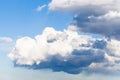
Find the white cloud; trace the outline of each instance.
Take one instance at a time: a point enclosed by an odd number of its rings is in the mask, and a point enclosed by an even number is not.
[[[8,37],[0,37],[0,41],[7,42],[12,42],[13,41],[12,38]]]
[[[78,32],[68,29],[68,30],[61,31],[57,31],[53,28],[48,27],[43,31],[44,32],[40,35],[35,36],[33,39],[29,37],[23,37],[17,40],[14,48],[8,56],[11,60],[17,62],[14,64],[21,65],[25,65],[32,66],[33,64],[33,68],[35,68],[34,64],[38,65],[37,69],[41,69],[41,65],[46,67],[46,65],[40,63],[42,63],[47,62],[47,66],[48,65],[52,67],[49,68],[53,69],[56,67],[62,71],[62,70],[71,74],[80,73],[81,70],[85,71],[87,70],[93,72],[119,72],[120,69],[119,66],[118,62],[120,62],[120,54],[119,56],[120,51],[119,46],[120,48],[120,41],[112,39],[111,41],[106,40],[108,39],[102,38],[94,38],[89,35],[82,35],[78,34]],[[59,55],[56,60],[56,55]],[[62,66],[63,67],[67,69],[63,70]],[[70,65],[74,67],[67,66]],[[53,63],[55,62],[56,64]],[[58,66],[61,65],[60,67]],[[55,61],[54,59],[55,57]]]
[[[42,35],[38,35],[33,39],[29,37],[24,37],[17,40],[16,45],[12,52],[9,55],[9,57],[13,60],[17,60],[17,64],[24,64],[31,65],[35,63],[39,64],[42,61],[46,60],[48,56],[61,55],[63,57],[65,57],[71,54],[74,49],[90,49],[86,47],[81,47],[78,45],[86,44],[87,46],[88,42],[88,41],[92,40],[92,37],[86,36],[79,36],[77,32],[75,32],[68,30],[64,30],[63,32],[54,30],[53,28],[46,28],[43,32],[43,34]]]
[[[106,20],[116,19],[120,18],[120,12],[118,11],[110,11],[104,15],[96,17],[92,16],[91,17],[91,18],[102,19],[108,19]]]
[[[98,7],[103,9],[106,10],[110,10],[111,9],[116,10],[120,10],[119,5],[120,1],[118,0],[100,0],[102,1],[96,0],[60,0],[58,3],[58,0],[52,0],[50,4],[49,5],[49,9],[52,10],[58,10],[69,11],[73,10],[72,11],[84,8],[85,10],[85,6],[87,8],[94,7],[94,9],[96,5],[96,9]],[[88,6],[90,7],[87,7]]]
[[[107,47],[109,50],[109,55],[120,57],[120,41],[112,39],[108,44]]]
[[[43,6],[38,6],[36,9],[37,12],[39,12],[48,5],[41,5]]]
[[[73,25],[69,25],[68,30],[77,31],[79,31],[79,28],[78,27]]]

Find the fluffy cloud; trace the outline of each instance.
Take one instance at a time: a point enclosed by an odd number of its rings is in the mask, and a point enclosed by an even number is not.
[[[96,72],[99,70],[102,70],[98,72],[105,72],[103,71],[110,72],[120,70],[118,63],[120,61],[119,56],[119,52],[118,46],[120,45],[120,41],[116,40],[114,40],[108,41],[107,39],[103,38],[94,38],[90,36],[86,35],[80,35],[78,32],[70,30],[58,31],[57,31],[54,29],[49,27],[45,29],[41,35],[38,35],[33,39],[29,37],[24,37],[17,40],[14,48],[8,56],[14,62],[15,66],[19,66],[26,67],[34,69],[51,69],[54,71],[62,71],[73,74],[77,74],[83,71],[87,71]],[[114,66],[114,68],[111,67]]]
[[[68,12],[73,13],[75,14],[73,18],[72,26],[75,26],[79,28],[76,30],[79,30],[86,33],[90,33],[103,35],[110,38],[120,39],[120,32],[119,34],[120,28],[120,22],[119,24],[120,20],[120,10],[119,6],[120,2],[119,0],[100,0],[102,1],[96,0],[61,0],[58,4],[57,0],[52,0],[50,4],[49,5],[49,9],[51,10],[55,10]]]
[[[74,49],[87,49],[87,47],[80,47],[81,45],[85,45],[87,46],[88,44],[91,45],[91,43],[87,43],[92,40],[92,38],[88,36],[79,36],[77,32],[69,31],[66,30],[62,32],[61,31],[57,31],[52,28],[46,28],[43,32],[43,34],[41,35],[36,36],[35,39],[33,39],[29,37],[24,37],[17,40],[15,48],[10,54],[11,55],[9,55],[12,60],[14,60],[19,59],[16,62],[16,63],[21,64],[25,64],[32,65],[34,62],[38,64],[43,60],[46,60],[47,56],[60,55],[62,57],[66,57],[71,54]],[[14,54],[17,52],[19,54]],[[35,54],[37,55],[34,55]]]
[[[110,72],[114,73],[112,74],[119,73],[120,69],[119,66],[120,68],[120,53],[119,55],[120,51],[119,49],[120,41],[116,40],[113,39],[113,40],[107,42],[107,45],[105,51],[105,61],[101,63],[92,63],[89,67],[90,69],[89,70],[94,72],[94,71],[98,72],[103,71],[109,73],[107,72],[112,73]]]
[[[108,10],[112,10],[110,9],[115,10],[120,10],[119,7],[119,5],[120,1],[118,0],[100,0],[102,1],[96,0],[60,0],[59,2],[56,0],[52,0],[50,4],[49,5],[49,9],[52,10],[56,10],[71,11],[76,11],[80,10],[81,13],[81,10],[86,11],[92,11],[90,10],[94,11],[98,11],[99,12],[101,10],[107,11]],[[98,8],[99,8],[99,10],[95,9]]]

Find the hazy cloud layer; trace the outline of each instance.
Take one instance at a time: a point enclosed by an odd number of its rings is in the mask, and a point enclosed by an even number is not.
[[[14,40],[12,38],[8,37],[0,37],[0,41],[7,42],[12,42]]]

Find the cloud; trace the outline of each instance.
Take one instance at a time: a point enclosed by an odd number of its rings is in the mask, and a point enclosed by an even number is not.
[[[39,12],[48,5],[41,5],[43,6],[38,6],[36,9],[37,12]]]
[[[12,38],[8,37],[0,37],[0,51],[3,52],[8,52],[12,50],[14,42]]]
[[[7,42],[12,42],[13,41],[12,38],[8,37],[0,37],[0,41]]]
[[[96,71],[99,72],[100,71],[109,72],[110,74],[113,73],[113,74],[118,73],[120,72],[120,67],[119,69],[120,65],[119,62],[120,64],[120,54],[119,56],[120,50],[119,49],[120,41],[113,39],[110,41],[108,41],[106,46],[105,53],[105,57],[106,61],[101,63],[93,63],[88,67],[90,67],[90,71],[94,71],[92,72]]]
[[[73,25],[78,27],[80,31],[87,33],[89,33],[100,34],[110,38],[120,39],[120,35],[119,37],[120,33],[120,26],[119,28],[120,24],[119,22],[120,20],[120,12],[112,11],[109,12],[104,15],[98,16],[91,16],[81,17],[81,15],[79,15],[75,17],[74,16],[74,20],[72,24]]]
[[[114,38],[120,40],[120,35],[119,37],[120,33],[119,34],[120,30],[120,22],[119,24],[120,20],[120,1],[118,0],[101,0],[99,3],[98,0],[61,0],[58,4],[57,0],[52,0],[50,4],[49,2],[49,10],[58,11],[62,11],[72,13],[74,13],[74,15],[72,23],[71,22],[70,26],[74,26],[79,27],[77,28],[74,27],[74,30],[75,29],[76,29],[85,33],[89,33],[98,34],[105,36],[109,38]],[[73,27],[71,27],[72,29]]]
[[[43,32],[41,35],[38,35],[34,38],[33,39],[29,37],[23,37],[17,40],[15,46],[11,52],[8,56],[14,63],[15,66],[21,67],[25,67],[37,70],[38,69],[51,69],[56,72],[63,71],[72,74],[78,74],[84,71],[94,73],[92,72],[97,72],[101,73],[106,72],[116,72],[120,70],[119,66],[118,64],[120,60],[119,57],[119,52],[120,52],[118,48],[120,44],[120,41],[116,40],[113,40],[113,39],[110,41],[104,38],[93,38],[92,36],[88,35],[82,35],[75,31],[70,30],[58,31],[53,28],[47,27]]]
[[[92,38],[88,36],[79,36],[77,32],[76,32],[65,30],[63,32],[59,31],[54,30],[56,29],[50,28],[49,27],[45,29],[41,35],[37,35],[35,38],[36,39],[33,39],[29,37],[24,37],[17,40],[16,44],[15,49],[14,48],[12,53],[11,51],[11,55],[12,57],[10,58],[14,59],[17,58],[17,55],[14,55],[14,53],[18,52],[18,54],[22,57],[26,58],[25,60],[25,62],[23,58],[19,58],[19,61],[18,59],[17,63],[22,64],[27,64],[27,63],[31,65],[35,62],[35,63],[39,64],[41,61],[46,59],[48,54],[48,56],[51,56],[56,55],[60,55],[62,57],[66,57],[71,54],[74,49],[78,49],[83,47],[78,47],[83,44],[85,45],[85,44],[87,45],[89,40],[93,39]],[[31,57],[27,56],[30,55]],[[29,59],[27,60],[26,60],[27,58]],[[79,38],[84,38],[82,39]],[[33,54],[35,53],[36,55]],[[24,46],[25,45],[27,46]],[[83,48],[84,50],[84,47]]]
[[[58,0],[52,0],[50,4],[49,2],[49,9],[52,10],[58,10],[62,11],[60,10],[65,11],[77,11],[77,13],[79,9],[80,13],[82,11],[92,11],[90,10],[94,11],[98,11],[98,12],[102,10],[106,11],[111,10],[120,10],[119,5],[120,1],[118,0],[102,0],[99,2],[98,3],[99,0],[62,0],[58,2],[56,1]],[[99,8],[99,10],[96,9]]]

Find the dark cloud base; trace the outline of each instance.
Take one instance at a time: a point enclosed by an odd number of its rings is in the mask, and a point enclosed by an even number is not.
[[[48,61],[44,61],[39,64],[33,64],[32,66],[24,65],[20,65],[16,64],[16,61],[14,64],[15,67],[27,67],[29,69],[39,70],[40,69],[51,69],[55,72],[63,71],[64,72],[71,74],[78,74],[82,72],[82,71],[86,71],[87,70],[89,65],[94,62],[96,63],[103,62],[105,60],[104,55],[104,53],[100,51],[99,50],[96,54],[94,51],[95,50],[74,50],[71,56],[69,56],[66,58],[64,58],[58,55],[54,56],[51,57],[51,59],[50,57]]]
[[[109,19],[109,16],[105,18],[98,19],[98,17],[102,17],[104,15],[100,16],[102,15],[97,15],[93,13],[93,14],[86,15],[84,14],[79,14],[79,12],[77,16],[73,18],[73,23],[72,21],[71,25],[74,25],[78,27],[80,31],[85,32],[83,33],[88,33],[99,34],[105,36],[110,39],[113,38],[119,40],[120,40],[120,18],[117,18]],[[90,18],[89,19],[90,16],[94,16]]]

